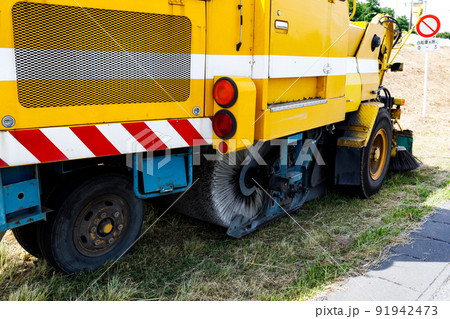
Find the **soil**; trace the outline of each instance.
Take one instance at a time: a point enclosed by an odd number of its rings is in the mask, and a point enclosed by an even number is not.
[[[383,85],[388,88],[394,97],[406,99],[406,104],[402,109],[402,115],[400,123],[404,129],[412,129],[415,134],[416,155],[426,164],[439,166],[446,169],[450,169],[450,95],[449,91],[450,75],[450,48],[442,48],[438,51],[429,53],[428,85],[426,117],[422,117],[424,90],[425,53],[416,51],[414,47],[409,45],[404,47],[394,62],[404,62],[404,72],[388,72]]]

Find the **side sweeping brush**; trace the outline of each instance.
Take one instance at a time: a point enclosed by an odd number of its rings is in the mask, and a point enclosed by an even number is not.
[[[390,170],[402,172],[409,171],[416,169],[421,166],[422,163],[412,154],[413,132],[409,130],[406,130],[397,132],[396,144],[397,144],[396,152],[395,156],[391,157],[390,164]]]
[[[391,158],[390,163],[390,170],[395,171],[401,171],[399,172],[409,171],[413,170],[421,166],[421,162],[406,149],[406,148],[402,146],[398,146],[397,149],[397,154],[396,156]]]

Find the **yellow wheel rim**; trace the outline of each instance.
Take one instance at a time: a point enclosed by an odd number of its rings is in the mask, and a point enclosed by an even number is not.
[[[386,163],[387,157],[387,148],[388,142],[387,133],[384,129],[380,129],[377,133],[375,137],[371,146],[370,156],[369,163],[369,170],[371,178],[376,181],[380,178],[384,169]]]

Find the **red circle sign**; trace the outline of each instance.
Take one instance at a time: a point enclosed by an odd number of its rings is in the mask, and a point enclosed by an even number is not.
[[[416,27],[416,30],[419,35],[425,38],[429,38],[434,36],[439,32],[441,25],[439,18],[433,15],[426,15],[421,18]]]

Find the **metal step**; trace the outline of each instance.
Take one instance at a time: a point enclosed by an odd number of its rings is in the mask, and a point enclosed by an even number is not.
[[[338,137],[337,146],[340,147],[345,147],[360,148],[364,147],[366,140],[365,138],[355,137],[340,137],[339,139]]]

